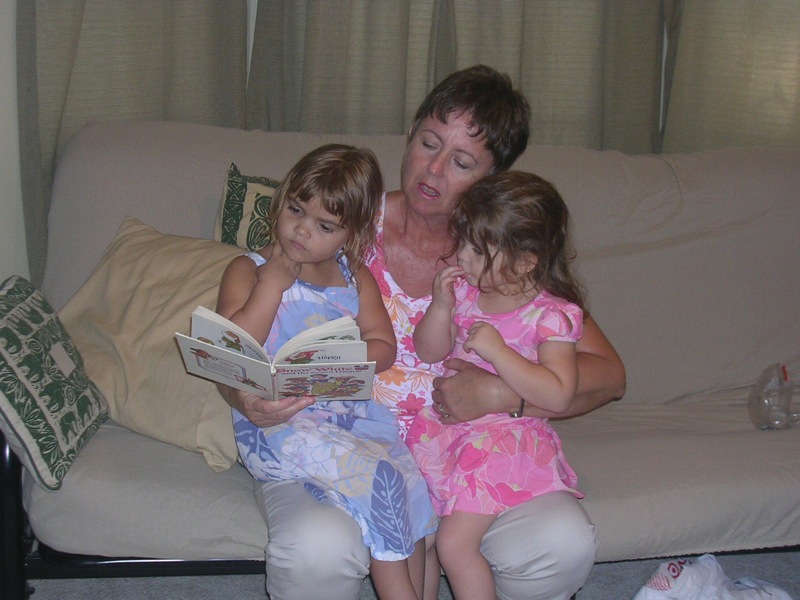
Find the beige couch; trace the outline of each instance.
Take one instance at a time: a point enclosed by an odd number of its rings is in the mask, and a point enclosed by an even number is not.
[[[767,364],[800,358],[800,150],[738,149],[678,155],[627,156],[618,152],[532,145],[515,166],[541,174],[556,184],[573,212],[578,269],[588,288],[592,313],[625,360],[629,382],[625,398],[582,418],[557,423],[569,459],[579,475],[585,507],[598,529],[598,562],[800,545],[800,429],[760,432],[749,421],[746,403],[748,387]],[[82,451],[56,494],[25,479],[24,504],[37,538],[56,550],[90,555],[262,560],[267,529],[253,498],[251,477],[236,463],[227,407],[210,384],[184,374],[172,340],[173,331],[187,328],[190,311],[200,302],[212,307],[219,275],[236,248],[172,235],[212,239],[230,163],[235,163],[243,174],[280,178],[301,154],[324,142],[337,141],[372,147],[383,166],[388,189],[397,188],[404,136],[355,136],[252,132],[164,122],[90,123],[74,137],[59,160],[54,187],[44,293],[56,307],[87,361],[87,369],[108,399],[111,417]]]

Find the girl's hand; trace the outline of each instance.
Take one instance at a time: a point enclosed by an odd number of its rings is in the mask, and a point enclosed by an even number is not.
[[[455,297],[453,289],[455,281],[464,273],[463,268],[457,265],[445,267],[434,275],[432,294],[432,305],[436,305],[439,308],[450,310],[455,306]]]
[[[494,326],[482,321],[477,321],[469,328],[467,339],[463,346],[466,351],[476,353],[484,360],[493,364],[506,345],[501,335]]]
[[[257,268],[256,275],[258,283],[268,282],[271,288],[282,292],[290,288],[296,280],[299,275],[302,265],[288,258],[281,247],[280,243],[276,242],[272,244],[267,263]]]
[[[314,397],[289,397],[276,400],[268,400],[228,386],[218,384],[218,389],[227,403],[237,410],[257,427],[268,427],[284,423],[301,410],[314,403]]]

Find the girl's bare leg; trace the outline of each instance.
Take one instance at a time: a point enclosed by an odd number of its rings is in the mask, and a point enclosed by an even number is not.
[[[438,600],[441,574],[441,568],[436,551],[435,542],[435,535],[430,535],[425,538],[425,570],[423,600]]]
[[[421,539],[416,542],[414,551],[408,559],[408,566],[410,578],[416,594],[418,598],[423,598],[424,590],[424,583],[426,572],[426,552],[425,539]]]
[[[383,561],[372,559],[370,571],[376,592],[380,600],[419,600],[422,596],[424,581],[425,553],[424,540],[419,540],[415,545],[415,550],[408,559],[397,561]]]
[[[496,600],[495,586],[492,571],[480,551],[480,544],[484,535],[496,518],[496,515],[484,515],[461,512],[455,512],[442,518],[436,536],[436,550],[455,596],[456,600]]]

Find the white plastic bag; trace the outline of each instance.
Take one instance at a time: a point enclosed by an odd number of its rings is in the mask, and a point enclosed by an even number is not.
[[[793,600],[789,594],[766,582],[750,578],[745,578],[734,581],[727,576],[713,555],[706,554],[693,561],[678,559],[662,563],[656,572],[639,592],[634,596],[633,600]]]

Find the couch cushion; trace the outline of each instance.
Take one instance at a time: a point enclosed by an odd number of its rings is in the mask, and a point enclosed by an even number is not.
[[[227,172],[233,161],[243,173],[265,175],[281,179],[299,158],[314,148],[327,143],[342,143],[371,148],[379,158],[387,190],[399,187],[400,165],[407,137],[403,135],[359,135],[250,131],[180,122],[156,121],[95,121],[89,123],[71,138],[60,155],[54,179],[49,219],[46,270],[41,290],[56,309],[60,309],[88,277],[115,236],[120,223],[126,215],[157,227],[160,232],[195,237],[212,238]]]
[[[105,556],[132,556],[191,560],[218,559],[248,559],[263,560],[267,536],[266,524],[255,501],[252,476],[239,464],[223,472],[217,473],[208,468],[201,455],[146,437],[107,421],[83,449],[67,475],[58,494],[47,493],[29,478],[24,478],[23,491],[24,503],[37,539],[55,549],[66,552]]]
[[[269,243],[269,212],[271,200],[280,182],[263,176],[250,176],[242,174],[233,162],[228,171],[224,193],[215,225],[214,240],[256,251]]]
[[[0,286],[0,426],[9,444],[27,469],[46,489],[55,490],[61,487],[62,480],[76,456],[106,416],[106,403],[96,386],[86,374],[82,357],[48,302],[27,280],[12,276]]]
[[[186,374],[174,338],[174,331],[188,332],[191,312],[198,304],[214,309],[222,272],[232,258],[242,250],[213,241],[164,234],[131,218],[126,218],[96,269],[59,314],[85,359],[87,371],[107,399],[111,418],[117,423],[143,434],[203,454],[209,466],[217,470],[227,469],[235,462],[237,454],[232,431],[230,410],[212,383]]]
[[[531,145],[514,167],[535,172],[556,184],[573,217],[577,270],[587,286],[591,312],[624,361],[627,372],[625,403],[662,403],[674,398],[751,383],[768,364],[800,359],[800,271],[795,267],[800,251],[798,195],[800,188],[800,151],[789,149],[740,148],[683,154],[628,156],[617,152]]]
[[[800,539],[800,459],[798,455],[799,430],[761,431],[751,424],[747,408],[748,387],[659,404],[636,404],[616,402],[582,417],[554,423],[569,462],[578,474],[578,486],[585,494],[582,504],[597,527],[598,562],[799,545]]]

